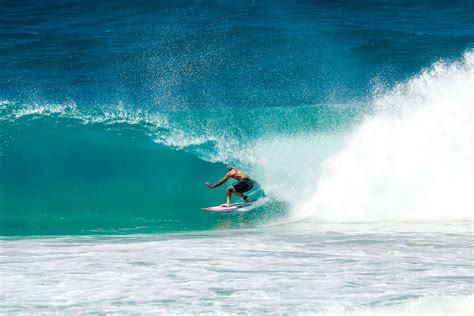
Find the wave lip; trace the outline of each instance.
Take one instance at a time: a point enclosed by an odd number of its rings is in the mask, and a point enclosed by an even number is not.
[[[373,113],[369,114],[349,135],[342,149],[323,162],[320,178],[316,182],[312,196],[295,208],[295,217],[310,217],[326,221],[365,221],[398,220],[432,221],[441,220],[473,220],[474,202],[469,190],[473,187],[472,148],[472,121],[474,81],[474,51],[466,52],[463,59],[454,63],[439,62],[420,74],[388,91],[374,94],[372,105]]]

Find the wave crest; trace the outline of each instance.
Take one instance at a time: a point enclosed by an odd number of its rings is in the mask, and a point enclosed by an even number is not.
[[[295,207],[295,216],[315,218],[319,220],[338,221],[417,220],[423,221],[444,220],[473,220],[473,199],[469,188],[473,188],[472,148],[472,118],[474,82],[474,52],[467,52],[462,60],[454,63],[437,63],[420,74],[388,91],[375,95],[372,103],[373,113],[367,116],[349,135],[343,147],[322,164],[321,176],[316,180],[311,198]]]

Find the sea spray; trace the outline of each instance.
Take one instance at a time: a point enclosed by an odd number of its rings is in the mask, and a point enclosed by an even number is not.
[[[474,80],[474,52],[466,52],[461,62],[439,62],[411,79],[380,95],[375,95],[372,102],[373,114],[367,115],[360,125],[351,132],[341,149],[322,163],[321,177],[314,177],[313,193],[310,199],[295,207],[293,215],[299,218],[306,217],[328,221],[418,220],[422,221],[445,220],[473,220],[473,198],[470,191],[473,186],[472,149],[472,119]]]

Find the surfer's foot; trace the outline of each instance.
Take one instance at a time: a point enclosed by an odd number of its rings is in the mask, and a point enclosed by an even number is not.
[[[230,204],[222,204],[219,206],[224,207],[230,207]]]

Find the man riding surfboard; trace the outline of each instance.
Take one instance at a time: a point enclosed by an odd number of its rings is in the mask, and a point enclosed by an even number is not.
[[[206,185],[210,188],[214,188],[219,186],[225,182],[230,178],[238,180],[236,184],[227,187],[226,192],[226,203],[220,206],[229,207],[231,202],[231,197],[232,193],[237,194],[247,202],[252,202],[247,196],[242,193],[246,192],[250,190],[254,187],[254,182],[249,176],[237,169],[227,164],[226,167],[229,170],[223,178],[214,184],[207,182],[206,181]]]

